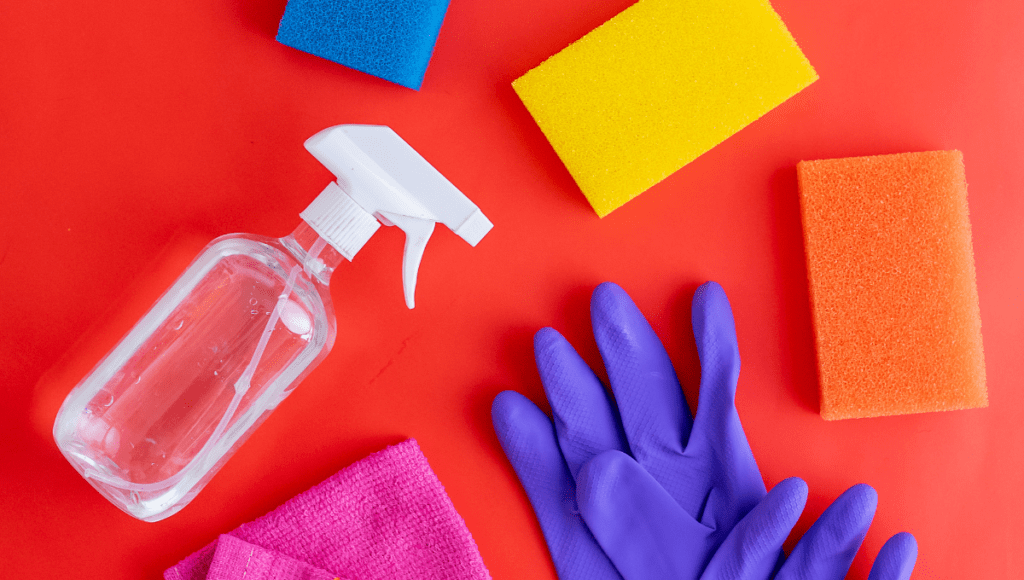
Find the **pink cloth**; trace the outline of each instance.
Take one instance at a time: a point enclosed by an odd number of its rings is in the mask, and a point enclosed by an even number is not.
[[[237,579],[252,580],[341,580],[336,575],[276,552],[248,543],[229,535],[222,535],[217,541],[213,558],[206,576],[206,580],[233,580]]]
[[[491,579],[471,535],[415,441],[410,439],[364,458],[256,520],[243,525],[165,571],[164,580],[230,580],[255,578],[269,580],[393,580],[418,579],[487,580]]]

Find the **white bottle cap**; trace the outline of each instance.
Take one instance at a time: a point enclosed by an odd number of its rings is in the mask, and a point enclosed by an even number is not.
[[[414,308],[414,291],[419,264],[436,222],[441,222],[474,247],[493,225],[473,203],[387,126],[341,125],[323,130],[306,141],[305,147],[337,177],[337,184],[331,183],[300,216],[319,234],[349,261],[379,228],[378,221],[399,227],[407,234],[403,260],[403,284],[407,306]]]
[[[332,181],[315,200],[300,215],[323,239],[329,243],[343,256],[350,261],[361,248],[379,228],[380,224],[373,216],[362,209]]]

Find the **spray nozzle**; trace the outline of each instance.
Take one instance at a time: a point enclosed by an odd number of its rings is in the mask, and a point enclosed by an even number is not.
[[[388,126],[340,125],[321,131],[306,141],[305,147],[337,177],[337,183],[331,183],[300,216],[347,259],[351,260],[382,223],[402,229],[406,235],[402,272],[404,293],[407,306],[413,308],[417,273],[424,250],[437,222],[441,222],[474,247],[493,225],[474,204]]]

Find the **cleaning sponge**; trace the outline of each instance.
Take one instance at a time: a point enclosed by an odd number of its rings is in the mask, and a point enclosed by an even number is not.
[[[349,67],[413,89],[420,87],[448,6],[448,0],[289,0],[279,26],[277,40],[286,45],[336,62]]]
[[[767,0],[641,0],[512,83],[515,90],[599,216],[603,216],[654,185],[819,78]]]
[[[957,150],[800,162],[797,167],[821,392],[821,415],[828,420],[971,408],[987,406],[981,327],[962,154]]]

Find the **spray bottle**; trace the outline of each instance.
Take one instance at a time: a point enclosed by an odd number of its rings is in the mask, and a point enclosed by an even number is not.
[[[326,129],[308,139],[304,146],[337,177],[300,215],[302,222],[290,235],[280,239],[244,234],[225,235],[211,242],[135,326],[68,395],[58,412],[53,431],[57,446],[80,474],[116,507],[143,521],[157,521],[174,514],[190,502],[232,454],[292,390],[326,357],[334,343],[336,325],[328,284],[333,271],[343,259],[351,260],[382,224],[400,227],[406,234],[402,273],[406,304],[412,309],[418,266],[436,221],[444,224],[474,247],[493,226],[478,208],[387,126],[342,125]]]

